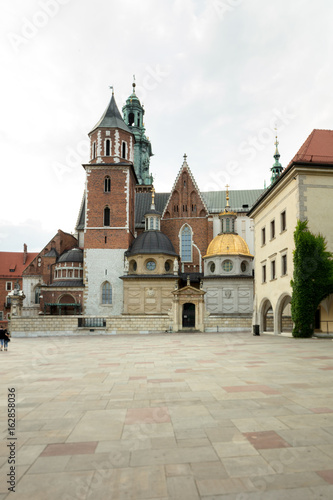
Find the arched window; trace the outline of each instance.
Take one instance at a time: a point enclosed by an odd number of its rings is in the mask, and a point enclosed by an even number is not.
[[[137,121],[137,126],[140,127],[140,114],[138,114]]]
[[[150,229],[154,229],[154,218],[152,217],[150,217]]]
[[[184,226],[181,232],[181,258],[182,262],[191,262],[192,260],[192,235],[190,227],[186,225],[187,226]]]
[[[104,210],[104,218],[103,222],[104,226],[110,226],[110,211],[109,207],[105,207]]]
[[[111,190],[111,180],[109,176],[106,176],[104,179],[104,192],[110,192]]]
[[[110,156],[111,147],[111,143],[110,139],[106,139],[105,144],[105,156]]]
[[[134,113],[131,112],[129,115],[128,120],[129,126],[132,126],[134,122]]]
[[[126,142],[123,141],[122,144],[122,158],[125,158],[126,160],[127,156],[127,146]]]
[[[41,288],[38,286],[36,286],[35,289],[35,304],[39,304],[40,302],[40,296]]]
[[[112,304],[112,288],[110,283],[108,282],[104,282],[102,286],[102,304]]]

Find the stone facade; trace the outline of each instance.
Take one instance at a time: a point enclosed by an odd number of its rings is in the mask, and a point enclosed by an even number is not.
[[[39,316],[35,318],[22,317],[12,318],[10,325],[10,330],[12,333],[12,337],[64,336],[86,335],[90,336],[97,335],[145,334],[156,333],[173,333],[172,326],[172,321],[169,315],[156,315],[152,316],[142,315],[124,316],[118,316],[106,317],[106,328],[78,328],[78,316]],[[221,317],[217,316],[214,317],[206,316],[205,321],[205,332],[228,332],[249,331],[251,328],[251,318],[238,318],[225,316]]]
[[[124,272],[124,254],[127,249],[86,249],[84,252],[84,282],[85,286],[84,299],[84,314],[101,316],[110,315],[120,315],[123,311],[123,284],[120,278]],[[109,282],[112,289],[112,304],[102,304],[102,287],[104,282]]]
[[[205,301],[207,311],[212,314],[241,315],[245,314],[252,315],[253,307],[253,279],[251,278],[246,279],[242,278],[235,279],[225,278],[209,279],[205,278],[203,282],[203,288],[206,292]]]

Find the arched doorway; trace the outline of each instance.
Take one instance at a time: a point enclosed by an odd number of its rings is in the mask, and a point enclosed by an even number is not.
[[[277,324],[276,333],[281,334],[279,333],[286,332],[291,333],[293,328],[293,323],[291,319],[291,295],[285,294],[280,297],[276,308],[277,320]]]
[[[262,303],[260,310],[260,331],[263,332],[274,332],[274,314],[273,309],[271,303],[268,299],[265,299]]]
[[[64,315],[71,315],[75,314],[75,308],[74,304],[76,303],[75,299],[72,295],[67,293],[61,296],[58,301],[59,307],[58,305],[59,313],[59,314]]]
[[[195,328],[195,304],[191,303],[184,303],[183,307],[182,324],[183,328]]]

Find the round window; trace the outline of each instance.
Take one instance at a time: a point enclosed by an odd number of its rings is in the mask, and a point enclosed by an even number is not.
[[[133,263],[133,271],[135,272],[137,269],[137,263],[135,260]]]
[[[228,260],[226,260],[222,263],[222,267],[225,272],[229,272],[233,269],[233,265],[232,261]]]
[[[153,261],[148,261],[146,264],[146,266],[147,270],[151,271],[155,270],[156,266],[156,263]]]
[[[165,266],[163,267],[165,267],[165,271],[168,272],[170,269],[170,263],[169,262],[165,262]]]
[[[245,272],[247,268],[246,263],[247,262],[242,262],[241,265],[241,271],[244,272]]]
[[[210,272],[213,273],[215,272],[215,263],[211,263],[210,266]]]

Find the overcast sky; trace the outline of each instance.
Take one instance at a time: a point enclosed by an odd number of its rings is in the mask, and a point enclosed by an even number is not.
[[[81,164],[88,161],[88,133],[102,115],[110,99],[110,85],[114,85],[116,101],[120,110],[132,89],[132,74],[136,75],[137,95],[145,107],[145,127],[154,152],[151,167],[157,192],[169,192],[183,161],[184,152],[188,155],[188,163],[201,190],[224,190],[226,182],[234,189],[263,188],[265,179],[269,185],[270,169],[273,163],[275,126],[278,130],[282,166],[286,166],[314,128],[333,128],[332,72],[333,4],[330,0],[281,0],[274,2],[258,0],[12,0],[0,5],[1,47],[1,95],[0,130],[1,147],[0,250],[21,251],[25,242],[29,251],[40,251],[59,228],[70,233],[74,231],[84,187],[84,170]]]

